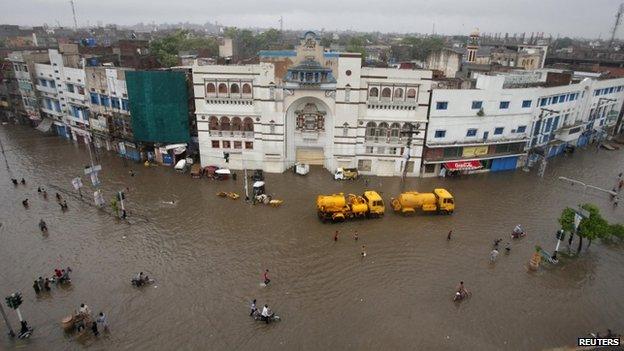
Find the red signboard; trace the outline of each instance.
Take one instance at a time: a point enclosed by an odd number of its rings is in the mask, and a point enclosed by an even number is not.
[[[448,162],[444,164],[445,168],[452,171],[459,170],[474,170],[479,169],[483,167],[480,161],[460,161],[456,162]]]

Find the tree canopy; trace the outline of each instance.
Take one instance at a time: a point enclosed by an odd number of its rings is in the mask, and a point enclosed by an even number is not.
[[[394,58],[400,61],[417,60],[424,61],[431,53],[442,50],[444,46],[444,42],[443,38],[437,37],[427,37],[423,38],[411,37],[406,37],[401,40],[400,46],[393,46],[392,55],[393,53]],[[402,47],[407,47],[407,50],[402,49]]]
[[[234,44],[236,47],[236,53],[239,58],[250,58],[255,56],[261,50],[282,49],[282,36],[279,30],[274,29],[270,29],[261,33],[255,34],[250,30],[244,29],[242,30],[235,27],[229,27],[224,30],[224,35],[229,38],[233,39]]]
[[[199,37],[188,31],[184,30],[179,30],[162,38],[154,40],[150,43],[150,50],[157,58],[162,65],[168,67],[174,66],[179,64],[178,55],[179,51],[186,51],[202,49],[207,49],[210,56],[216,56],[218,53],[218,43],[216,39],[211,37]]]
[[[600,211],[597,206],[588,203],[581,206],[581,207],[590,213],[589,218],[585,218],[580,221],[576,234],[580,237],[579,249],[577,250],[580,252],[583,237],[591,241],[597,239],[606,239],[613,235],[624,239],[624,227],[620,224],[613,224],[611,225],[601,216]],[[559,220],[562,229],[573,234],[574,230],[574,221],[575,213],[574,209],[568,207],[563,210]]]

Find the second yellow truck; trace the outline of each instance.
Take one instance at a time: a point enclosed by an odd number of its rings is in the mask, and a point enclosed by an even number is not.
[[[406,215],[413,214],[418,210],[422,210],[424,212],[434,212],[442,214],[452,214],[455,208],[454,197],[445,189],[441,188],[437,188],[431,193],[419,193],[415,191],[411,191],[402,193],[396,198],[391,198],[391,206],[395,212],[399,212]]]
[[[316,202],[317,206],[317,212],[319,217],[323,222],[328,221],[340,222],[350,218],[365,217],[379,217],[383,215],[385,211],[384,202],[380,195],[374,191],[365,191],[361,196],[352,194],[345,195],[341,193],[329,195],[319,195]]]

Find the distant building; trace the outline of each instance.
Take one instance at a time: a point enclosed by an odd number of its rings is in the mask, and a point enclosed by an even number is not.
[[[364,174],[396,176],[406,171],[408,176],[418,176],[427,119],[432,72],[428,70],[405,70],[362,67],[360,53],[326,52],[314,32],[306,32],[294,50],[264,51],[259,52],[260,63],[253,65],[193,66],[193,78],[201,162],[203,166],[211,165],[226,166],[234,169],[257,168],[270,172],[283,172],[298,162],[323,166],[333,172],[338,167],[357,167]],[[224,157],[227,153],[229,164]]]
[[[425,67],[426,69],[437,70],[441,71],[445,77],[451,78],[455,77],[457,72],[461,69],[462,58],[462,54],[457,52],[454,50],[445,48],[441,50],[434,52],[430,54],[426,61]]]

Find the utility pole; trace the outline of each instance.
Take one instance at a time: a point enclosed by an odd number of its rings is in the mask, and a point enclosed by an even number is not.
[[[410,159],[411,155],[411,146],[414,134],[415,136],[420,134],[419,128],[420,130],[420,123],[416,123],[415,127],[412,123],[408,123],[408,131],[401,131],[401,135],[402,134],[407,136],[406,152],[404,154],[404,158],[405,158],[402,175],[402,183],[405,180],[407,172],[408,163]],[[415,128],[417,130],[414,130],[414,126]]]
[[[7,327],[9,331],[8,335],[12,337],[16,336],[15,335],[14,331],[12,329],[8,319],[3,308],[1,304],[0,305],[0,313],[1,313]]]
[[[12,172],[9,165],[8,160],[6,156],[6,155],[1,138],[0,140],[0,149],[4,158],[6,167],[8,172],[12,178]]]
[[[70,2],[72,10],[73,15],[74,29],[75,30],[77,31],[78,28],[77,23],[75,7],[74,0],[70,0]]]

